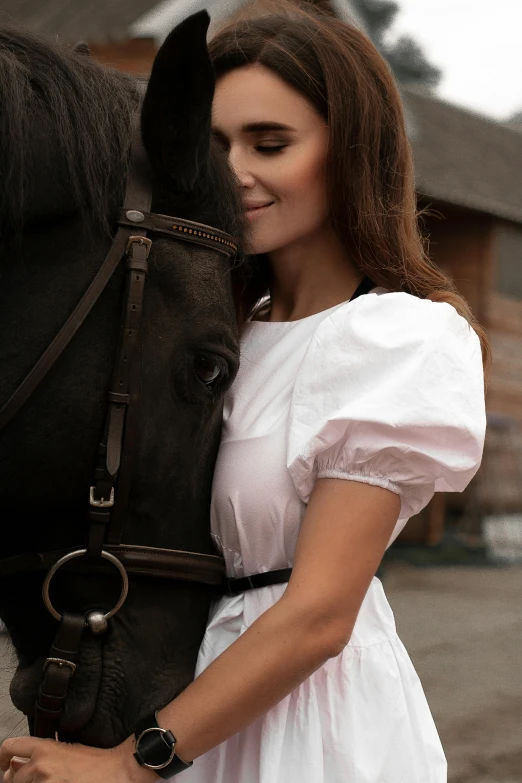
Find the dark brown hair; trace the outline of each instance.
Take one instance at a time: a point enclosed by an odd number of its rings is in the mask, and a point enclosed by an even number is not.
[[[218,78],[234,69],[253,64],[263,65],[304,96],[327,121],[329,128],[329,146],[327,162],[327,182],[331,220],[356,268],[375,283],[391,291],[405,291],[421,298],[448,302],[470,323],[480,338],[485,369],[490,365],[490,349],[484,331],[475,318],[467,302],[457,291],[451,280],[428,258],[419,229],[412,156],[407,136],[400,94],[387,64],[371,42],[360,30],[329,13],[310,8],[309,4],[286,4],[284,12],[236,20],[220,31],[210,43],[210,52]],[[251,308],[269,287],[270,271],[266,256],[251,256],[246,264],[234,270],[234,284],[240,323],[246,318]]]

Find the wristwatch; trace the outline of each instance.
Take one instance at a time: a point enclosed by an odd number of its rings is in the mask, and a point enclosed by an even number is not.
[[[152,715],[147,717],[138,722],[135,729],[136,749],[134,756],[139,764],[154,770],[161,778],[168,779],[192,766],[192,762],[185,762],[175,754],[176,739],[170,730],[161,728],[157,723],[157,711]]]

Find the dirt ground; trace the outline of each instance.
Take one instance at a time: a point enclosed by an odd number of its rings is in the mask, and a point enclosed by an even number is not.
[[[393,562],[383,575],[383,584],[395,614],[398,631],[420,676],[448,758],[450,783],[522,783],[522,566],[500,568],[452,567],[417,568]],[[24,720],[8,702],[7,691],[13,661],[7,650],[5,637],[0,636],[0,738],[25,732]]]
[[[395,616],[398,630],[423,684],[448,759],[450,783],[522,783],[522,567],[489,568],[451,567],[422,569],[394,564],[384,576],[383,583]]]

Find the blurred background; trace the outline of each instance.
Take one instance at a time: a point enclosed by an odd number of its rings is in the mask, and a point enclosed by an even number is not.
[[[482,467],[464,494],[438,494],[421,514],[413,518],[385,556],[379,573],[396,616],[398,629],[421,678],[448,757],[450,783],[522,783],[522,421],[522,0],[315,0],[310,1],[363,28],[388,61],[401,87],[415,163],[419,207],[430,211],[422,220],[432,259],[450,275],[487,330],[493,351],[493,368],[487,398],[488,430]],[[162,40],[175,25],[191,13],[207,7],[213,19],[210,33],[234,16],[263,14],[278,7],[275,0],[0,0],[0,23],[15,23],[74,44],[84,40],[97,60],[124,71],[146,75]],[[25,722],[7,700],[8,681],[15,663],[0,632],[0,737],[25,732]]]

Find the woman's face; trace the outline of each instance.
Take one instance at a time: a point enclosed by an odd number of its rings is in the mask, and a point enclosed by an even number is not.
[[[249,253],[269,253],[304,241],[322,228],[328,220],[325,174],[328,139],[328,129],[325,121],[307,100],[268,69],[258,64],[235,69],[218,80],[213,105],[213,132],[228,154],[230,164],[238,177],[249,222]]]

